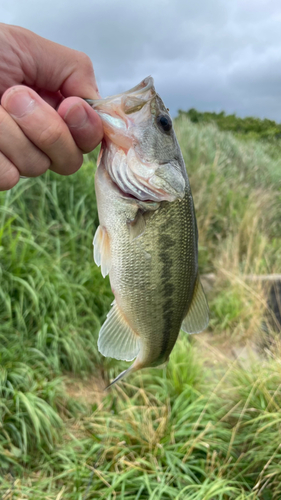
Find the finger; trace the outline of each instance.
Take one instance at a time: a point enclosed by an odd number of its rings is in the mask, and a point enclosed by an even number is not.
[[[61,102],[62,102],[63,98],[62,94],[58,91],[59,92],[52,92],[40,89],[39,90],[35,89],[34,89],[40,96],[40,97],[52,107],[55,109],[57,109]]]
[[[84,98],[99,98],[99,95],[92,62],[88,56],[82,52],[77,51],[61,45],[41,37],[30,31],[20,27],[12,26],[9,30],[9,34],[14,38],[14,45],[18,47],[16,52],[23,63],[21,66],[24,73],[24,82],[29,86],[34,86],[54,92],[60,90],[63,96],[67,97],[75,95]]]
[[[27,138],[18,125],[2,106],[0,106],[0,150],[11,163],[15,165],[21,175],[29,177],[35,177],[44,173],[50,166],[51,162],[49,158],[43,153]]]
[[[99,116],[87,103],[76,97],[68,97],[60,105],[58,109],[58,113],[64,120],[68,127],[77,146],[85,153],[92,151],[101,141],[103,136],[103,131],[102,122]]]
[[[19,172],[15,166],[11,163],[7,157],[0,152],[0,191],[3,191],[8,190],[15,186],[19,180],[20,176]]]
[[[54,109],[50,106],[34,91],[24,86],[17,86],[9,89],[3,94],[1,104],[16,122],[29,140],[40,150],[50,158],[51,162],[50,168],[56,172],[61,174],[68,175],[79,169],[83,161],[83,156],[81,151],[76,145],[66,124]]]

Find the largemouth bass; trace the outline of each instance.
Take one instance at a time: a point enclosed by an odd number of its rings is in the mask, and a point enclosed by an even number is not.
[[[102,118],[104,129],[104,134],[95,180],[98,211],[100,224],[94,238],[94,258],[104,277],[108,274],[115,299],[99,334],[98,349],[105,356],[128,361],[135,359],[134,363],[114,380],[112,384],[129,373],[145,367],[159,366],[167,361],[181,329],[189,333],[198,333],[207,327],[209,315],[207,303],[198,272],[198,235],[193,200],[184,162],[168,110],[155,90],[152,77],[148,77],[131,90],[105,99],[87,100]]]

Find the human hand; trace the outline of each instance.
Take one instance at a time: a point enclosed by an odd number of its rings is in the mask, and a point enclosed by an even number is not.
[[[25,29],[0,23],[0,95],[1,99],[0,114],[0,191],[9,189],[16,185],[20,176],[35,177],[50,169],[65,176],[71,174],[79,169],[83,161],[83,152],[88,152],[95,148],[101,140],[103,133],[101,120],[97,114],[82,98],[98,98],[99,96],[91,61],[85,54],[60,45],[45,39]]]

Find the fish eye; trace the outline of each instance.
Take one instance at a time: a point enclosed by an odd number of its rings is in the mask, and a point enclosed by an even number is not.
[[[157,117],[157,123],[160,128],[165,132],[169,132],[172,128],[172,122],[171,118],[167,115],[161,115]]]

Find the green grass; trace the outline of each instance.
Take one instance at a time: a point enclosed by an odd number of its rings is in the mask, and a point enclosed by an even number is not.
[[[98,331],[109,309],[112,297],[108,279],[104,280],[93,262],[92,241],[98,221],[94,190],[95,154],[89,155],[80,171],[67,179],[50,172],[38,179],[23,180],[12,191],[0,194],[0,494],[2,499],[63,499],[78,500],[103,499],[249,500],[281,498],[280,436],[281,428],[281,400],[279,344],[277,340],[267,347],[268,357],[262,353],[235,360],[224,355],[218,343],[240,347],[261,337],[265,306],[264,292],[246,281],[245,274],[275,272],[281,267],[280,207],[281,195],[281,159],[268,150],[269,145],[251,141],[243,142],[211,125],[192,124],[182,115],[175,123],[190,178],[197,212],[200,238],[200,272],[216,272],[217,281],[209,297],[211,308],[210,339],[200,335],[189,339],[182,335],[166,368],[142,371],[107,393],[97,393],[126,364],[103,358],[97,351]]]
[[[179,116],[187,117],[194,123],[215,123],[220,130],[229,131],[236,134],[240,138],[253,139],[257,139],[270,142],[278,146],[278,142],[281,137],[281,124],[268,119],[262,119],[255,117],[246,117],[242,118],[238,117],[234,114],[230,115],[226,115],[223,111],[219,113],[213,112],[200,112],[193,108],[186,111],[179,110]],[[281,142],[279,142],[279,152],[281,149]]]
[[[258,246],[261,238],[266,238],[266,254],[270,266],[276,265],[280,267],[280,254],[275,247],[280,246],[281,188],[281,155],[278,160],[273,160],[267,153],[267,145],[256,141],[240,142],[231,133],[221,132],[213,125],[194,125],[181,115],[176,121],[176,130],[191,182],[197,214],[200,235],[202,271],[213,270],[218,252],[227,239],[238,237],[240,241],[234,246],[240,251],[239,263],[243,265],[245,255],[248,250],[249,232],[255,223],[259,227],[254,236],[253,244]],[[253,253],[258,254],[257,247]]]

